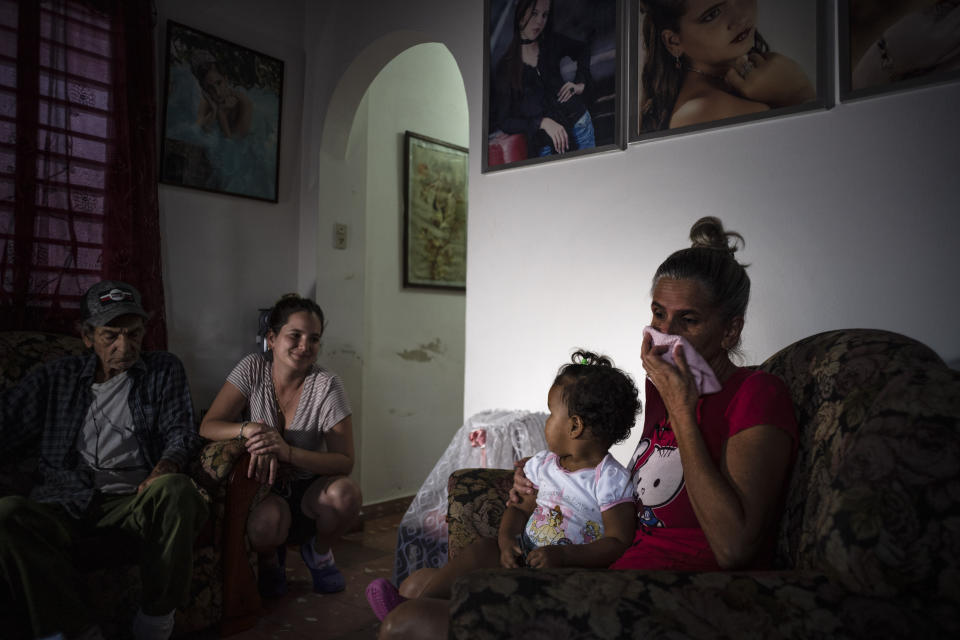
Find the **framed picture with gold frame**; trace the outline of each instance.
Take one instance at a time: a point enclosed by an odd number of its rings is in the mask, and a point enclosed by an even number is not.
[[[468,149],[408,131],[404,137],[404,172],[405,177],[404,212],[403,287],[447,289],[465,291],[466,281]]]

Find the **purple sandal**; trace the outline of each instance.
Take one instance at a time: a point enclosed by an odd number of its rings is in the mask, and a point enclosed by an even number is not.
[[[395,586],[384,578],[377,578],[367,585],[366,592],[365,591],[368,602],[378,619],[382,621],[393,609],[406,600],[406,598],[402,597]]]

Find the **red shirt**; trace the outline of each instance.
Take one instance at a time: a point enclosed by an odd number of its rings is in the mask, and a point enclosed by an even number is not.
[[[655,387],[647,379],[644,431],[628,467],[636,490],[637,532],[633,546],[611,567],[625,569],[674,569],[703,570],[719,568],[694,512],[685,487],[682,465],[675,436],[667,419],[665,407]],[[792,402],[785,384],[778,377],[742,367],[730,377],[719,392],[701,397],[697,405],[697,420],[710,457],[719,468],[724,445],[729,438],[746,429],[763,424],[781,428],[791,436],[795,453],[797,438],[797,427]]]

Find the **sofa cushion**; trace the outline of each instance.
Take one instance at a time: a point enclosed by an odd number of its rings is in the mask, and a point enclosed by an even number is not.
[[[467,640],[499,640],[509,638],[526,640],[642,638],[646,640],[690,638],[728,639],[833,638],[945,637],[956,629],[957,605],[930,601],[916,593],[892,607],[887,599],[863,597],[849,592],[819,573],[712,572],[698,573],[564,569],[477,570],[457,580],[452,589],[450,637]]]

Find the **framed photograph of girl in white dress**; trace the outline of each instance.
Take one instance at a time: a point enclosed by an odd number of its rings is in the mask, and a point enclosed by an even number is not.
[[[629,81],[629,137],[632,142],[826,108],[829,86],[824,1],[770,0],[632,0],[628,21],[630,26]]]
[[[485,0],[484,99],[484,135],[487,143],[482,149],[482,171],[486,172],[626,147],[622,127],[623,104],[621,48],[624,2],[620,0]]]
[[[275,202],[278,201],[279,151],[284,62],[173,21],[167,22],[166,74],[160,178],[162,183]]]
[[[848,100],[957,80],[960,76],[960,0],[841,0],[839,4],[840,64],[841,100]]]

